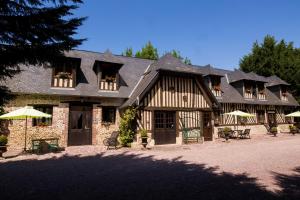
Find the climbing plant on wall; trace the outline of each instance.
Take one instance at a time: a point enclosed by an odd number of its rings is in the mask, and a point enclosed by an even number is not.
[[[136,123],[135,121],[137,112],[136,108],[132,107],[128,107],[122,115],[121,117],[119,129],[120,133],[120,141],[123,147],[124,146],[130,146],[130,145],[133,141],[135,133],[136,127]]]

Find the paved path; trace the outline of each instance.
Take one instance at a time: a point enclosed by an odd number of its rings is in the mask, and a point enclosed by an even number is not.
[[[107,151],[102,147],[94,146],[76,147],[68,148],[65,152],[54,154],[21,156],[14,159],[0,160],[0,194],[3,199],[84,199],[88,198],[107,199],[244,199],[300,199],[300,135],[295,136],[280,134],[278,137],[266,136],[257,136],[249,140],[233,140],[226,142],[219,140],[203,144],[158,146],[150,150],[133,150],[123,149]]]

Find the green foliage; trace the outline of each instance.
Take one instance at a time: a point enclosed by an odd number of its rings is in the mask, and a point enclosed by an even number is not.
[[[6,145],[8,141],[7,136],[4,135],[0,135],[0,146],[5,146]]]
[[[159,56],[157,48],[154,47],[150,41],[149,42],[145,44],[145,45],[141,50],[136,52],[134,57],[141,58],[155,60],[159,59]],[[171,53],[174,57],[179,59],[184,63],[190,65],[192,64],[190,59],[186,57],[184,59],[181,55],[180,52],[176,50],[172,50],[172,51],[166,53]],[[130,48],[126,48],[126,50],[121,54],[124,56],[133,57],[134,53],[133,54],[133,50],[130,46]]]
[[[183,63],[190,65],[191,65],[191,60],[186,57],[184,59],[181,55],[180,52],[176,50],[172,50],[170,53],[176,58],[180,59]]]
[[[293,125],[289,125],[289,129],[292,131],[293,130],[297,130],[297,127]]]
[[[272,133],[277,133],[277,127],[272,127],[271,130]]]
[[[142,138],[148,137],[147,132],[147,130],[145,129],[141,129],[139,132]]]
[[[142,48],[142,50],[141,51],[137,51],[135,55],[135,57],[140,58],[155,60],[157,60],[159,57],[158,53],[157,48],[154,47],[150,41]]]
[[[292,42],[287,43],[283,40],[277,42],[273,36],[267,35],[264,40],[260,45],[257,41],[253,44],[252,52],[244,56],[240,61],[240,69],[246,72],[250,72],[252,71],[260,75],[267,76],[275,75],[286,81],[291,84],[290,88],[291,92],[298,100],[300,103],[300,49],[294,47]]]
[[[130,146],[130,143],[132,143],[134,138],[135,132],[135,120],[137,111],[136,108],[130,107],[126,109],[121,118],[120,123],[119,129],[120,133],[120,141],[123,147],[124,146]]]
[[[4,109],[1,105],[0,107],[0,115],[6,114],[5,113]]]
[[[19,0],[15,1],[7,0],[0,0],[0,39],[0,81],[13,77],[16,74],[20,72],[19,66],[20,64],[45,65],[45,66],[64,57],[64,51],[70,50],[82,43],[83,39],[78,39],[73,37],[76,33],[76,29],[81,25],[85,18],[81,18],[73,17],[73,12],[82,1],[83,0]],[[4,104],[10,92],[6,86],[0,86],[0,105]]]
[[[130,46],[130,48],[126,48],[126,49],[122,54],[123,56],[132,57],[133,57],[133,50]]]
[[[224,127],[223,131],[225,135],[226,134],[228,134],[233,130],[229,127]]]

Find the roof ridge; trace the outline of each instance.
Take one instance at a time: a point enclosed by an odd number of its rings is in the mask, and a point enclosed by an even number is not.
[[[122,57],[135,59],[144,60],[153,61],[157,61],[155,60],[143,58],[134,57],[121,55],[119,54],[115,54],[110,51],[110,52],[113,56]],[[77,51],[86,52],[100,54],[105,54],[105,52],[101,52],[88,50],[80,49],[73,49],[69,51]]]

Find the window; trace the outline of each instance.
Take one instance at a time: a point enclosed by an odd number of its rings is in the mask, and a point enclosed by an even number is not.
[[[52,118],[36,118],[38,119],[33,119],[32,124],[34,126],[51,126],[52,124]],[[53,106],[51,105],[36,105],[35,107],[34,105],[34,109],[38,110],[45,113],[52,115],[53,113]]]
[[[281,99],[285,101],[288,101],[287,94],[288,94],[287,89],[287,87],[285,86],[281,86],[281,90],[282,96],[281,94]]]
[[[109,64],[105,63],[107,64],[102,64],[100,70],[101,76],[99,77],[100,79],[99,84],[100,90],[107,90],[114,91],[118,90],[118,69],[120,69],[115,67],[111,64]]]
[[[102,122],[107,123],[115,123],[116,109],[115,107],[102,107]]]
[[[70,62],[65,62],[61,63],[58,63],[53,69],[52,87],[59,87],[70,88],[74,87],[75,79],[75,71],[73,66],[75,65],[74,63]]]
[[[215,76],[211,78],[212,87],[212,91],[215,96],[222,96],[221,85],[221,79],[222,78],[218,77]]]
[[[175,127],[175,114],[174,112],[170,112],[166,111],[167,112],[161,111],[156,111],[155,114],[155,128],[160,129],[174,129]]]
[[[252,99],[253,97],[253,92],[256,90],[253,90],[253,84],[249,81],[245,81],[244,84],[245,93],[244,91],[244,97],[248,99]]]
[[[257,122],[261,124],[264,124],[265,122],[265,112],[262,110],[257,110]]]

